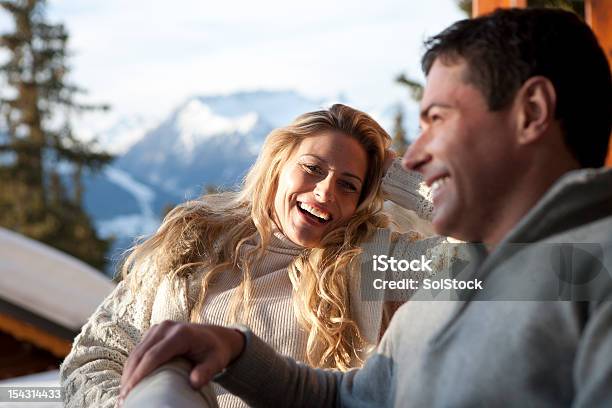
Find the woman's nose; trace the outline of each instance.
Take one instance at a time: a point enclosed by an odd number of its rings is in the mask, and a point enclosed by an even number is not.
[[[315,186],[314,194],[317,199],[321,202],[326,202],[333,201],[335,192],[333,182],[331,175],[328,175],[327,177],[319,181]]]

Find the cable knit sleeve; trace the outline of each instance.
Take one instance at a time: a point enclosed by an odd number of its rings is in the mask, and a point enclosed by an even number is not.
[[[83,327],[81,332],[75,339],[70,353],[60,367],[61,384],[64,392],[64,402],[66,407],[114,407],[117,401],[121,376],[124,364],[130,352],[140,340],[141,336],[149,327],[153,300],[153,296],[144,289],[134,296],[129,289],[127,283],[123,280],[102,303]]]
[[[415,211],[420,218],[431,221],[433,210],[430,190],[424,183],[421,175],[417,172],[404,170],[401,165],[401,159],[398,158],[393,161],[382,181],[382,189],[386,199],[390,200],[407,209]]]

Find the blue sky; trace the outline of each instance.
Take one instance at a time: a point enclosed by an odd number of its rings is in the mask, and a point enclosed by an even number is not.
[[[176,2],[149,0],[48,0],[48,12],[53,21],[64,21],[71,35],[70,46],[74,56],[70,59],[73,80],[89,91],[88,100],[111,103],[115,116],[136,114],[162,116],[189,96],[258,89],[294,89],[308,96],[330,99],[343,95],[347,101],[364,110],[377,109],[408,97],[407,92],[392,81],[401,72],[421,79],[419,60],[423,40],[464,16],[452,0],[411,1],[407,0],[351,1],[311,0],[307,2],[286,1],[184,0]]]

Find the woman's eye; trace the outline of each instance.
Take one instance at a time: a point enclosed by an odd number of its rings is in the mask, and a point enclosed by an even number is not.
[[[308,172],[315,174],[320,174],[321,172],[320,168],[316,165],[312,165],[304,164],[303,167],[307,169]]]
[[[355,192],[357,191],[357,187],[353,184],[349,182],[343,181],[340,182],[340,183],[343,189],[344,188],[346,190],[350,192]]]

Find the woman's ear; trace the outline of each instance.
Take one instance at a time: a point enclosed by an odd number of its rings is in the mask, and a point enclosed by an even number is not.
[[[515,101],[518,112],[518,140],[519,144],[529,144],[540,139],[553,122],[556,108],[557,98],[556,92],[552,83],[548,78],[541,76],[535,76],[527,80],[518,91],[516,97]]]

